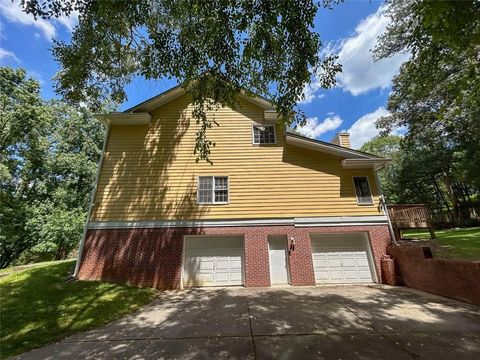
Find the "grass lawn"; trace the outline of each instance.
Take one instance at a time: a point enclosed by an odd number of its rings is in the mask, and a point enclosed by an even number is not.
[[[431,242],[432,247],[435,257],[442,258],[460,259],[467,260],[475,260],[480,261],[480,227],[473,227],[471,228],[461,228],[435,231],[437,239]],[[430,239],[430,235],[428,231],[420,230],[405,230],[403,233],[403,239]]]
[[[143,289],[95,281],[77,281],[65,282],[67,276],[72,270],[75,264],[74,260],[61,261],[44,263],[23,271],[0,277],[0,357],[5,358],[46,344],[58,340],[74,333],[94,328],[132,312],[149,302],[155,295],[155,291],[151,289]]]
[[[33,268],[35,268],[47,266],[53,264],[61,262],[59,261],[47,261],[43,262],[35,263],[24,265],[12,266],[2,269],[0,269],[0,276],[4,276],[16,272],[24,271]],[[69,259],[71,260],[63,260],[66,261],[74,261],[74,259]]]

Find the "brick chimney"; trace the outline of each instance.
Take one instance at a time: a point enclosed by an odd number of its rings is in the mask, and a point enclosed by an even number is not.
[[[349,138],[350,134],[347,132],[340,132],[335,135],[331,141],[331,143],[338,145],[343,147],[350,148],[350,142]]]

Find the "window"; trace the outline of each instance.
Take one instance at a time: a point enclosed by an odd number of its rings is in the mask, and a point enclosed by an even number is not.
[[[198,194],[197,192],[198,203],[204,204],[215,203],[219,203],[224,204],[228,203],[228,177],[206,176],[200,176],[198,182]]]
[[[353,180],[354,180],[355,192],[356,192],[357,204],[365,205],[369,204],[367,205],[373,204],[373,201],[369,184],[368,179],[367,177],[354,177]]]
[[[274,144],[276,143],[275,134],[275,127],[272,125],[265,125],[267,126],[259,125],[253,125],[253,143],[256,144]]]

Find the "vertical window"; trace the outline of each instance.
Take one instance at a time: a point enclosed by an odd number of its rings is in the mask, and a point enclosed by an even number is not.
[[[354,177],[353,179],[354,183],[357,201],[357,204],[365,205],[369,204],[373,204],[373,200],[369,184],[368,179],[367,177]]]
[[[204,176],[200,176],[198,183],[198,191],[197,195],[198,199],[198,203],[208,204],[209,203],[228,203],[228,177]]]
[[[253,125],[253,143],[256,144],[274,144],[276,143],[275,134],[275,127],[272,125]]]
[[[211,177],[199,177],[198,192],[198,202],[201,203],[212,203],[213,199],[212,192],[213,182],[213,178]]]

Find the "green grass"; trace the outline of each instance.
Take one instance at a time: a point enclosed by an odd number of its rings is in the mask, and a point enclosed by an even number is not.
[[[41,262],[37,263],[29,264],[24,265],[12,266],[2,269],[0,269],[0,275],[9,274],[14,272],[18,272],[23,271],[34,268],[43,267],[48,265],[62,262],[63,261],[44,261],[46,262]],[[65,261],[75,261],[71,259],[67,260],[62,260]]]
[[[155,291],[151,289],[142,289],[134,287],[95,281],[79,281],[65,282],[75,263],[74,259],[65,261],[43,263],[33,268],[11,274],[0,278],[0,357],[5,358],[46,344],[58,340],[74,333],[94,328],[132,312],[149,302],[155,295]]]
[[[432,243],[439,246],[432,246],[434,255],[439,258],[445,258],[471,260],[480,260],[480,227],[474,227],[470,228],[464,228],[434,231],[438,239]],[[412,238],[428,240],[430,237],[429,231],[420,230],[407,230],[403,232],[403,238],[413,239]]]

